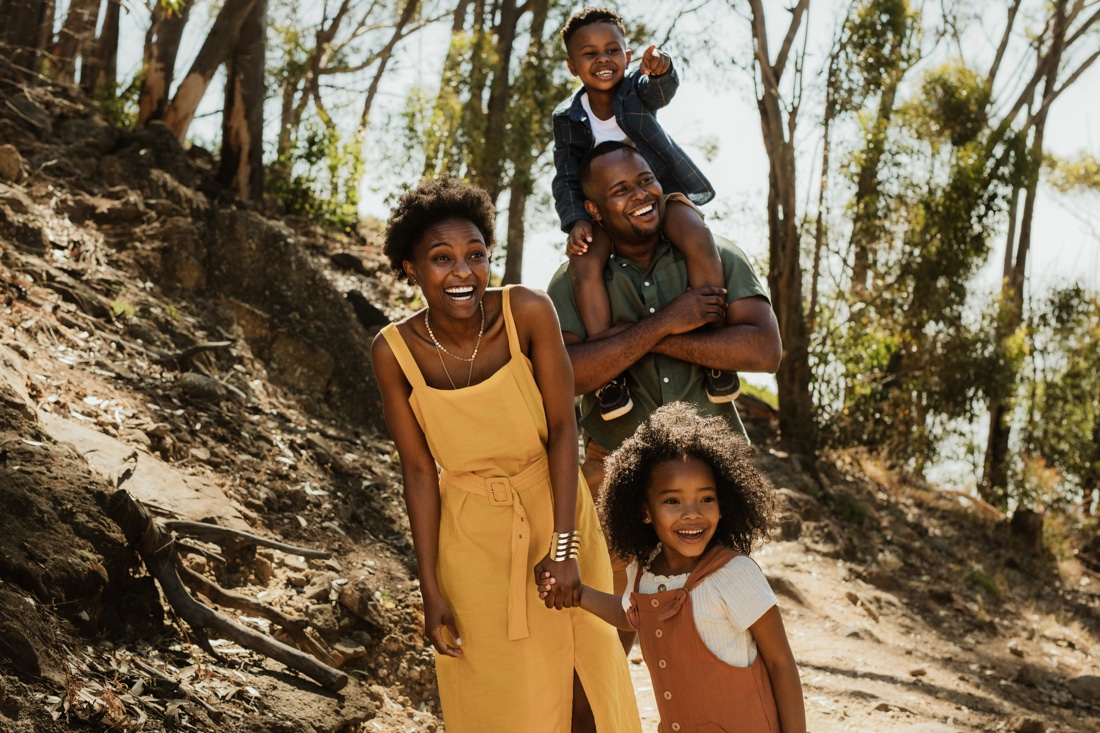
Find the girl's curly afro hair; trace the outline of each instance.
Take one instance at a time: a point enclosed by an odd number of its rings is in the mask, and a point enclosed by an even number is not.
[[[703,417],[689,403],[675,402],[658,408],[607,460],[605,479],[598,508],[600,517],[608,535],[609,550],[620,556],[644,562],[659,541],[653,526],[644,522],[644,503],[655,466],[666,461],[692,458],[708,463],[714,473],[721,516],[712,543],[723,544],[748,555],[756,541],[766,540],[768,526],[775,510],[773,486],[755,467],[752,448],[742,436],[733,432],[722,417]]]
[[[494,236],[495,210],[489,195],[482,188],[445,176],[426,181],[402,195],[391,215],[386,228],[384,250],[393,272],[398,279],[408,279],[402,263],[412,258],[412,251],[426,230],[439,222],[452,218],[469,220],[481,233],[489,250],[495,243]]]

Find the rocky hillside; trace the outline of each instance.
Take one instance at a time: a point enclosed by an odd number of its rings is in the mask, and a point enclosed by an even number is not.
[[[430,652],[423,643],[418,591],[395,455],[382,425],[368,358],[369,339],[381,324],[404,311],[414,294],[388,276],[372,235],[348,237],[237,205],[213,183],[214,160],[204,150],[181,148],[166,130],[117,131],[83,99],[59,88],[3,91],[0,124],[0,522],[0,730],[442,731]],[[758,558],[778,592],[803,676],[812,731],[1100,731],[1100,669],[1097,660],[1099,553],[1048,517],[1047,544],[1039,549],[1015,538],[1004,518],[891,471],[869,455],[831,454],[814,466],[774,448],[774,426],[766,406],[744,400],[760,461],[784,497],[785,513]],[[630,659],[648,732],[657,730],[647,675],[636,651]],[[124,510],[141,505],[151,518],[134,531]],[[164,573],[185,580],[185,596],[158,581]],[[180,521],[216,524],[219,535]]]

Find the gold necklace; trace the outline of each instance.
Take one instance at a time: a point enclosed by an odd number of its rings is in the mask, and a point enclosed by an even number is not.
[[[470,364],[466,388],[472,383],[472,373],[474,364],[484,332],[485,322],[483,300],[479,305],[481,320],[480,328],[472,355],[468,358],[459,356],[446,349],[436,337],[431,327],[429,317],[429,309],[425,307],[425,314],[424,318],[427,331],[437,350],[437,354],[453,389],[458,389],[443,359],[443,352],[453,358]]]

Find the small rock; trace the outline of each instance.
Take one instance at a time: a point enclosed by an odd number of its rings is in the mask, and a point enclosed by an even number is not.
[[[294,572],[290,572],[287,576],[287,582],[290,586],[298,588],[303,588],[307,586],[309,581],[308,577],[304,573]]]
[[[4,144],[0,146],[0,179],[8,182],[19,183],[24,176],[23,160],[21,155],[17,148],[10,144]]]
[[[1100,676],[1084,675],[1075,678],[1069,681],[1068,686],[1069,691],[1075,696],[1080,699],[1094,704],[1100,702]]]
[[[272,578],[274,574],[271,561],[267,558],[257,554],[253,561],[253,573],[259,583],[266,585]]]
[[[1014,733],[1046,733],[1047,729],[1046,725],[1040,720],[1034,718],[1023,716],[1016,716],[1009,721],[1008,730]]]
[[[1023,665],[1017,672],[1013,679],[1014,682],[1032,688],[1038,687],[1044,680],[1044,676],[1042,672],[1034,667],[1029,665]]]
[[[281,560],[283,565],[289,569],[304,572],[308,570],[308,563],[302,556],[290,554],[287,554],[282,556]]]
[[[927,670],[923,668],[917,668],[909,670],[909,676],[916,677],[922,677],[927,675]]]
[[[387,618],[382,604],[376,596],[377,591],[375,587],[373,578],[363,576],[348,583],[341,588],[339,596],[339,603],[352,614],[378,628],[384,630],[389,628],[390,624]]]
[[[222,382],[207,376],[193,372],[186,372],[180,375],[178,382],[179,389],[188,396],[200,400],[217,403],[225,400],[229,394]]]

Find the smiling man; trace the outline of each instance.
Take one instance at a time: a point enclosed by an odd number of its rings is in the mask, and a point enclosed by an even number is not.
[[[626,142],[604,142],[592,149],[581,162],[580,172],[588,214],[607,232],[614,253],[605,266],[604,277],[611,305],[613,328],[602,338],[589,340],[579,315],[567,263],[556,272],[547,289],[558,312],[562,333],[573,367],[576,394],[582,395],[580,422],[586,437],[585,459],[582,469],[595,499],[603,477],[603,461],[656,407],[676,401],[692,402],[702,414],[721,414],[735,431],[746,434],[733,402],[715,403],[707,399],[704,378],[706,369],[775,373],[782,350],[777,324],[766,292],[743,252],[723,237],[715,236],[722,264],[725,288],[689,288],[685,258],[662,234],[663,191],[646,159]],[[614,421],[601,420],[594,391],[624,370],[628,376],[634,404],[630,412]],[[625,564],[613,558],[617,593],[625,586]],[[716,321],[720,327],[703,328]]]

